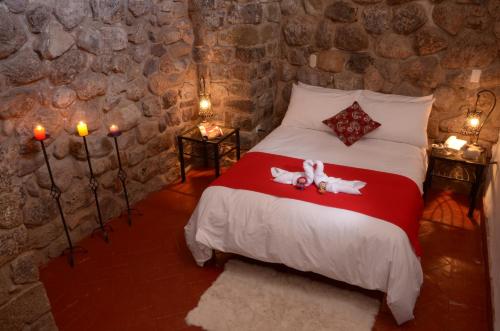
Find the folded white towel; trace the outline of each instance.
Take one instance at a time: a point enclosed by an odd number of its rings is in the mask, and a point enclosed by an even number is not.
[[[303,172],[291,172],[276,167],[272,167],[271,169],[271,173],[274,179],[273,180],[278,183],[295,185],[297,184],[297,180],[301,177],[305,177],[305,173]]]
[[[271,173],[273,177],[275,182],[286,184],[297,185],[297,180],[303,176],[306,180],[305,187],[310,186],[314,181],[314,160],[305,160],[303,163],[304,172],[290,172],[286,170],[280,168],[274,167],[271,168]]]
[[[320,187],[320,183],[326,183],[325,188],[326,191],[334,193],[344,193],[360,195],[361,194],[360,190],[367,184],[364,182],[356,180],[352,181],[342,180],[341,178],[329,177],[324,173],[324,165],[322,161],[315,161],[314,182],[316,186]]]
[[[307,180],[307,182],[306,186],[307,186],[311,185],[314,181],[314,168],[315,162],[312,160],[305,160],[303,163],[303,165],[305,176]]]

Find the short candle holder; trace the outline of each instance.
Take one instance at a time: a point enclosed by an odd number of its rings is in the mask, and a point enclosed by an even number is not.
[[[114,142],[118,161],[119,168],[118,173],[118,177],[122,185],[125,200],[127,209],[127,218],[129,226],[133,225],[132,224],[132,217],[131,219],[132,210],[130,207],[127,189],[126,187],[126,183],[127,175],[122,166],[117,138],[121,135],[121,131],[112,131],[108,133],[108,137],[114,138]]]
[[[113,231],[112,227],[108,224],[104,224],[99,203],[98,194],[98,189],[99,185],[97,180],[94,175],[91,162],[87,144],[86,137],[82,136],[84,143],[85,150],[90,174],[89,182],[90,188],[94,195],[97,212],[98,216],[99,226],[98,228],[94,229],[91,236],[92,236],[97,232],[101,232],[105,242],[109,243],[109,237],[108,230],[112,232]]]
[[[41,145],[49,176],[51,182],[50,195],[56,202],[59,212],[68,244],[68,248],[63,251],[63,255],[67,254],[68,258],[68,262],[71,267],[74,267],[74,252],[78,250],[86,254],[87,250],[82,247],[73,245],[65,217],[62,208],[60,200],[61,195],[61,191],[55,183],[49,161],[44,142],[45,139],[50,138],[47,134],[43,139],[34,138],[39,141]]]

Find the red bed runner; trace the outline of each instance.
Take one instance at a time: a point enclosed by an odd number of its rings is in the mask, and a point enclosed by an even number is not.
[[[419,220],[423,210],[423,200],[417,185],[410,179],[400,175],[377,171],[331,164],[325,164],[325,173],[330,176],[337,177],[347,180],[361,180],[368,184],[361,189],[362,195],[353,195],[341,193],[336,194],[330,193],[320,194],[314,184],[302,191],[297,189],[293,186],[274,182],[270,171],[271,167],[277,167],[289,171],[302,171],[303,160],[284,156],[259,152],[252,152],[246,154],[243,158],[229,169],[225,174],[214,181],[210,186],[219,186],[254,191],[279,197],[294,199],[336,208],[354,211],[395,224],[405,231],[418,256],[422,252],[418,240]]]

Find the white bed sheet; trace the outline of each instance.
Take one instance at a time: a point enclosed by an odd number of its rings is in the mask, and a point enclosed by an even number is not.
[[[413,310],[423,279],[421,266],[404,231],[391,223],[352,211],[318,205],[307,202],[273,196],[252,191],[213,186],[205,190],[185,229],[186,241],[197,263],[201,265],[211,258],[213,249],[242,255],[266,262],[281,263],[298,270],[309,271],[365,288],[387,292],[387,302],[396,320],[400,324],[413,318]],[[327,132],[304,129],[281,125],[251,150],[307,159],[316,159],[325,162],[388,172],[403,175],[413,180],[421,190],[426,168],[425,150],[406,144],[373,139],[363,139],[348,147]]]

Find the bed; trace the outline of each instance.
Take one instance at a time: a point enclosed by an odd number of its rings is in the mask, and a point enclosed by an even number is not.
[[[210,186],[204,192],[185,229],[186,240],[195,260],[200,266],[211,258],[213,250],[237,254],[266,262],[284,264],[297,270],[314,272],[341,281],[368,289],[384,291],[387,295],[387,302],[397,323],[401,324],[413,318],[413,310],[423,279],[420,262],[405,232],[394,224],[355,211],[329,207],[295,199],[284,198],[258,192],[221,186]],[[287,116],[283,123],[250,151],[304,159],[321,160],[326,163],[374,170],[403,176],[411,180],[421,193],[427,164],[425,144],[414,144],[377,137],[361,139],[349,148],[322,126],[314,127],[318,118],[325,117],[322,112],[331,113],[333,104],[340,109],[346,105],[338,100],[346,95],[327,95],[331,91],[309,88],[311,96],[305,96],[296,91],[295,86]],[[319,114],[311,116],[311,111],[307,111],[307,120],[298,115],[299,122],[293,120],[298,108],[304,114],[304,101],[308,105],[312,103]],[[323,93],[328,106],[321,110],[322,106],[307,98],[319,99]],[[361,100],[363,91],[353,91],[347,99]],[[425,102],[417,98],[402,102]],[[432,104],[432,99],[425,99],[427,103]],[[310,124],[299,123],[302,119]]]

